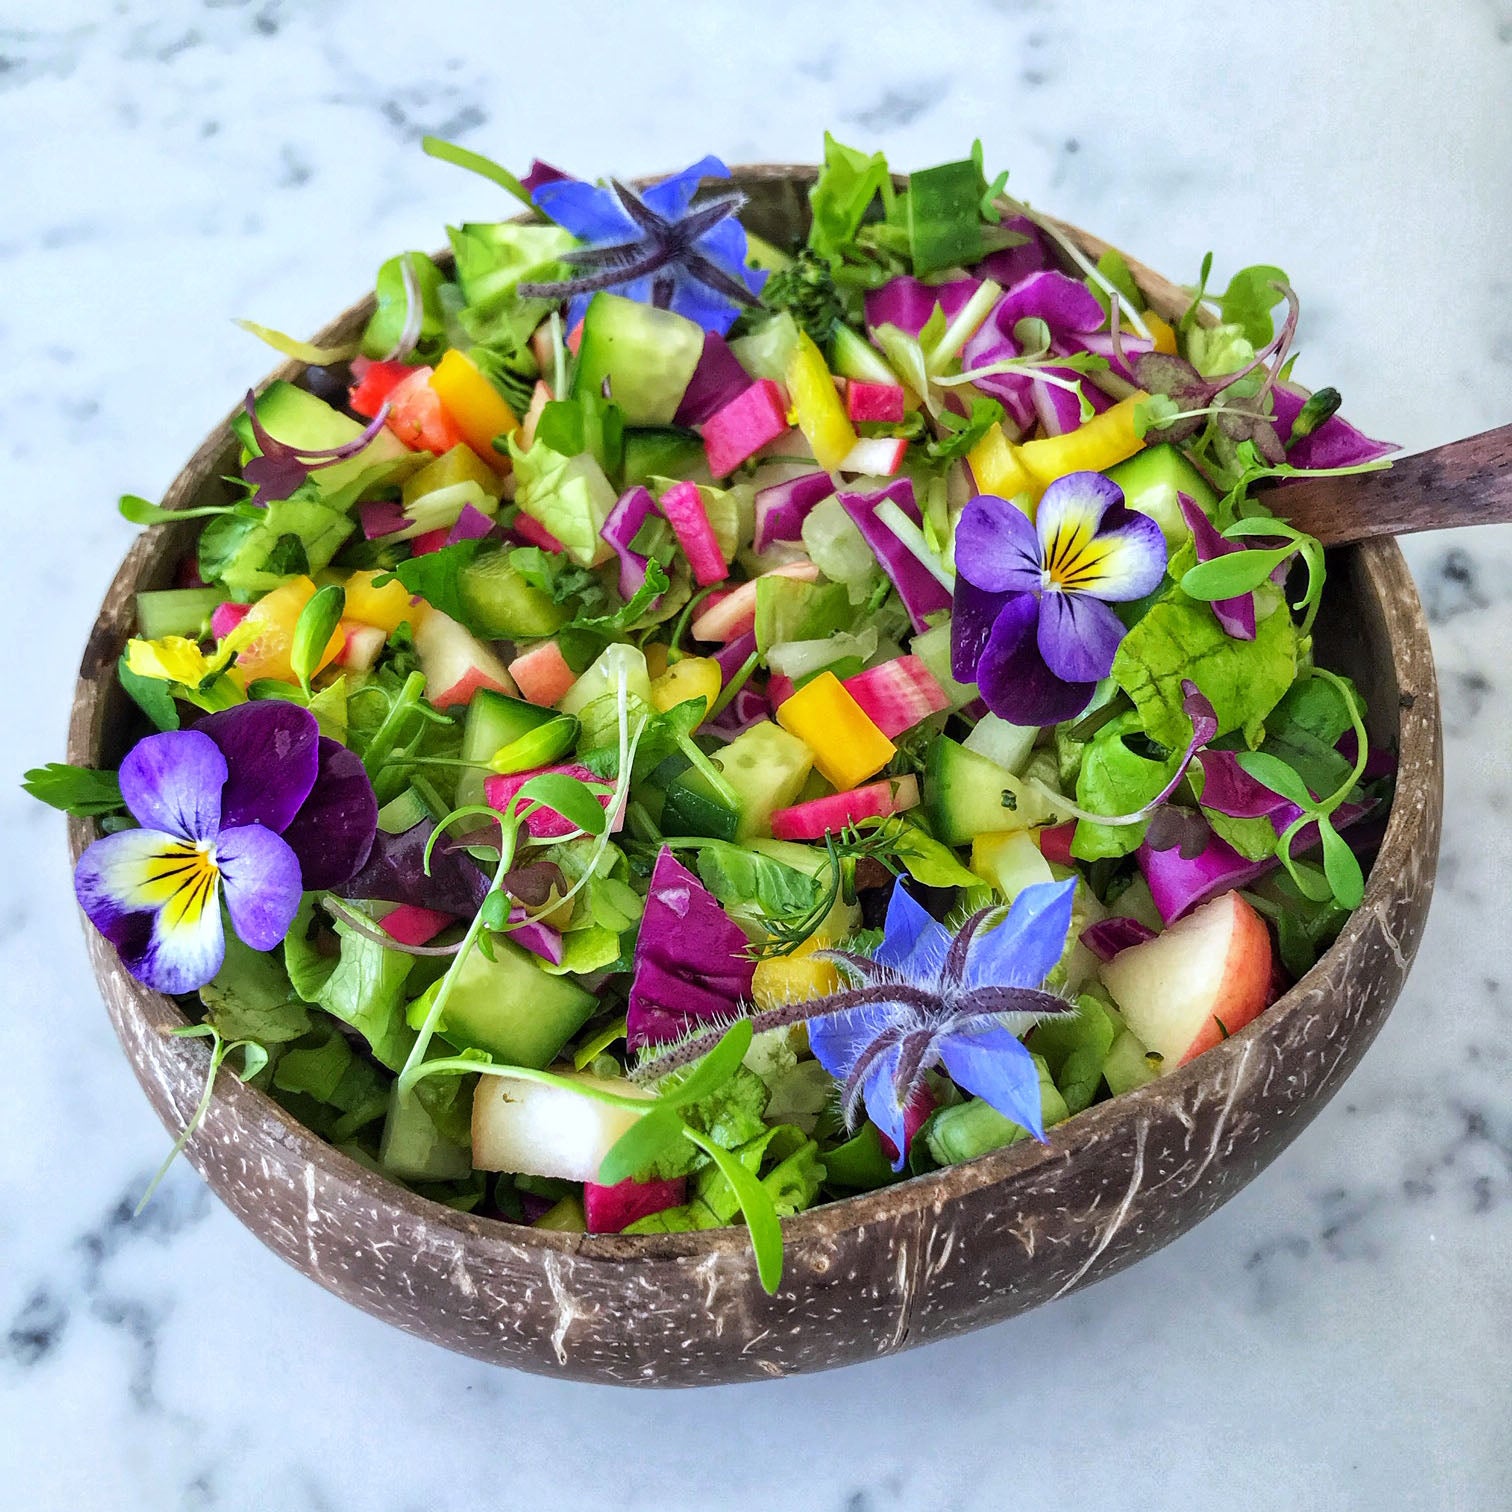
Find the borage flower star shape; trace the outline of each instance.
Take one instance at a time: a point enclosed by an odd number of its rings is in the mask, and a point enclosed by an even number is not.
[[[298,909],[302,891],[336,886],[358,870],[372,848],[378,814],[373,790],[359,759],[339,743],[322,736],[310,711],[284,700],[245,703],[202,720],[193,728],[147,736],[130,751],[118,770],[122,797],[140,827],[107,835],[85,849],[74,872],[76,897],[90,922],[116,949],[127,969],[148,986],[169,994],[192,991],[214,978],[225,956],[221,899],[238,937],[255,950],[269,950],[284,938]]]
[[[746,234],[735,216],[747,201],[743,193],[732,190],[689,208],[703,177],[729,178],[729,169],[718,158],[710,156],[638,193],[615,180],[607,187],[565,177],[539,184],[531,196],[539,210],[587,244],[560,259],[579,272],[561,283],[520,284],[520,296],[570,300],[569,325],[581,319],[589,295],[608,290],[673,311],[722,336],[743,308],[754,307],[766,274],[745,268]]]
[[[1018,1037],[1042,1017],[1073,1011],[1070,1004],[1041,986],[1061,958],[1071,922],[1075,881],[1025,887],[1009,909],[991,908],[974,912],[954,935],[931,916],[897,883],[891,896],[882,943],[871,957],[837,949],[814,952],[837,963],[853,985],[822,1000],[828,1009],[807,1021],[812,1053],[841,1086],[841,1108],[849,1128],[856,1127],[861,1106],[895,1149],[894,1170],[902,1170],[908,1143],[907,1114],[929,1070],[939,1065],[962,1090],[975,1095],[1043,1141],[1044,1136],[1038,1068]]]
[[[1097,682],[1108,675],[1126,629],[1107,604],[1141,598],[1159,586],[1167,566],[1167,548],[1159,525],[1150,517],[1125,507],[1119,485],[1095,472],[1077,472],[1052,482],[1041,497],[1033,523],[1015,504],[984,494],[969,500],[959,520],[955,540],[957,575],[952,622],[952,671],[958,681],[976,682],[988,707],[1000,717],[1020,726],[1043,726],[1074,718],[1088,706]]]

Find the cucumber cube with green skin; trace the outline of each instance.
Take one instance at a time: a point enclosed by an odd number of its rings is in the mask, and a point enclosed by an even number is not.
[[[742,810],[737,835],[742,839],[771,835],[771,816],[775,810],[793,805],[813,766],[813,752],[805,742],[768,720],[751,726],[711,757],[739,798]]]
[[[924,781],[924,806],[937,838],[949,845],[963,845],[980,835],[1020,830],[1050,822],[1054,814],[1049,804],[1022,780],[985,757],[942,735],[936,738],[928,752]]]
[[[705,334],[701,327],[677,313],[602,291],[591,298],[584,317],[571,395],[604,395],[606,380],[608,397],[621,407],[627,426],[667,426],[672,422],[702,354]]]
[[[545,1069],[594,1012],[598,999],[568,977],[548,974],[529,953],[497,934],[491,940],[492,961],[479,949],[472,949],[456,969],[456,979],[445,1004],[442,1034],[453,1046],[486,1050],[497,1063]],[[439,988],[439,982],[414,1001],[410,1010],[410,1019],[421,1022]]]
[[[401,1096],[396,1081],[392,1088],[380,1146],[380,1165],[385,1172],[403,1181],[443,1181],[463,1179],[471,1173],[471,1150],[445,1139],[437,1129],[423,1103],[413,1092]]]
[[[209,587],[147,591],[136,594],[136,610],[138,634],[145,639],[154,640],[172,635],[198,639],[203,633],[215,609],[228,598],[221,588]]]
[[[556,717],[555,712],[489,689],[478,689],[468,707],[459,757],[463,762],[486,763],[502,748]],[[463,767],[458,782],[456,799],[459,807],[484,802],[484,780],[488,774],[472,767]]]
[[[533,640],[550,636],[571,617],[568,607],[554,603],[548,593],[529,584],[511,565],[508,549],[484,549],[458,573],[458,590],[470,627],[486,639]]]
[[[1124,1029],[1118,1035],[1109,1051],[1103,1066],[1103,1076],[1113,1096],[1118,1096],[1154,1080],[1160,1075],[1160,1060],[1151,1058],[1144,1045],[1131,1031]]]
[[[1147,447],[1107,471],[1106,476],[1123,490],[1126,505],[1155,519],[1172,549],[1187,541],[1190,533],[1181,512],[1178,494],[1185,493],[1210,516],[1217,502],[1217,496],[1207,480],[1179,447],[1165,443]]]
[[[623,489],[645,484],[652,477],[686,479],[700,483],[711,482],[703,442],[696,432],[679,428],[643,428],[626,430],[624,437]]]
[[[734,808],[717,792],[702,773],[688,765],[684,770],[666,779],[663,788],[663,799],[659,822],[662,832],[671,835],[701,836],[733,842],[738,838],[743,815],[740,809]]]

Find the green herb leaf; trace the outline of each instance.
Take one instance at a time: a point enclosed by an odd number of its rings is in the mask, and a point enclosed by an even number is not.
[[[1309,812],[1315,809],[1316,801],[1304,782],[1291,768],[1278,758],[1260,751],[1240,752],[1236,761],[1245,773],[1297,806]]]
[[[1251,549],[1212,558],[1189,569],[1180,580],[1180,588],[1192,598],[1212,602],[1250,593],[1267,581],[1272,571],[1295,552],[1295,547],[1289,544],[1284,547],[1267,550]]]
[[[297,620],[290,647],[290,666],[307,696],[310,689],[310,681],[320,663],[324,652],[339,624],[345,607],[345,591],[340,585],[329,584],[317,591],[304,606]]]
[[[1276,284],[1288,285],[1290,281],[1281,268],[1268,265],[1254,265],[1240,270],[1234,275],[1220,301],[1221,320],[1227,324],[1239,324],[1254,347],[1259,348],[1270,341],[1275,333],[1271,312],[1285,297]]]
[[[666,1106],[654,1106],[622,1135],[605,1155],[600,1164],[597,1180],[604,1185],[616,1185],[654,1167],[661,1156],[680,1140],[685,1126],[673,1108]]]
[[[780,1284],[783,1267],[782,1233],[772,1196],[758,1178],[751,1173],[737,1157],[692,1129],[683,1129],[683,1136],[708,1154],[735,1193],[748,1228],[762,1286],[769,1295],[776,1292]]]
[[[1343,907],[1350,909],[1357,907],[1363,898],[1364,880],[1360,865],[1348,843],[1340,836],[1329,818],[1319,815],[1318,824],[1323,853],[1325,877],[1334,896]]]
[[[77,817],[91,817],[122,811],[124,807],[117,773],[50,762],[42,767],[29,770],[24,775],[22,786],[27,793],[54,808]]]
[[[532,778],[523,784],[511,801],[510,813],[526,813],[530,804],[550,809],[587,834],[597,836],[605,832],[609,818],[594,792],[579,779],[560,772],[547,772]]]
[[[117,677],[122,687],[159,731],[177,730],[180,726],[179,715],[168,683],[156,678],[145,677],[131,671],[124,653],[117,663]]]
[[[1179,321],[1177,328],[1178,334],[1183,338],[1193,328],[1206,295],[1206,287],[1211,274],[1213,254],[1210,250],[1204,256],[1201,264],[1199,283],[1191,302]]]
[[[129,522],[143,526],[172,523],[189,519],[236,515],[255,523],[263,512],[252,505],[208,506],[191,509],[167,509],[139,496],[127,494],[121,496],[118,503],[119,514]]]
[[[936,463],[946,464],[967,456],[992,426],[1004,420],[1005,410],[1001,403],[989,397],[977,396],[972,399],[970,416],[963,417],[950,411],[943,411],[937,419],[948,434],[938,440],[932,439],[926,443],[925,450],[928,457]]]
[[[421,138],[421,149],[429,156],[477,174],[504,189],[532,211],[535,207],[531,196],[517,176],[501,165],[481,154],[429,133]]]
[[[731,1025],[719,1041],[684,1078],[669,1087],[662,1095],[662,1105],[672,1108],[685,1108],[710,1095],[734,1075],[750,1047],[754,1030],[749,1020],[740,1019]]]

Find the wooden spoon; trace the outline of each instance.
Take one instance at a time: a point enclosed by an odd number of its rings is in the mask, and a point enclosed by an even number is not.
[[[1395,461],[1388,470],[1336,478],[1320,478],[1287,483],[1267,495],[1265,501],[1275,514],[1319,539],[1326,546],[1344,545],[1376,537],[1463,526],[1512,522],[1512,425],[1507,425]]]

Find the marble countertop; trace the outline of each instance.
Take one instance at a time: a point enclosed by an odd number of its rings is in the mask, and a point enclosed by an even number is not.
[[[1013,1324],[829,1376],[665,1397],[513,1375],[445,1354],[360,1315],[275,1261],[180,1165],[141,1220],[128,1215],[166,1141],[116,1046],[81,952],[58,819],[4,785],[0,931],[10,1008],[0,1018],[0,1501],[19,1509],[281,1508],[281,1512],[403,1512],[471,1503],[856,1511],[1091,1505],[1113,1508],[1497,1509],[1512,1503],[1512,968],[1507,963],[1512,531],[1411,541],[1443,681],[1448,797],[1438,896],[1417,967],[1396,1014],[1345,1091],[1270,1170],[1199,1229],[1134,1270]],[[1303,295],[1301,379],[1337,384],[1360,425],[1417,448],[1507,420],[1512,409],[1512,6],[1505,0],[1317,0],[1227,11],[1173,0],[1158,8],[964,0],[929,20],[919,6],[766,4],[501,6],[340,0],[57,0],[0,15],[0,136],[9,146],[0,204],[0,467],[13,573],[0,605],[7,702],[0,771],[59,757],[79,642],[131,533],[112,508],[122,490],[154,496],[270,356],[229,322],[239,314],[302,333],[348,302],[393,249],[438,244],[444,222],[501,214],[497,192],[420,154],[418,136],[433,130],[519,164],[535,153],[586,174],[669,170],[708,150],[733,161],[813,159],[825,127],[916,167],[958,155],[977,133],[1022,196],[1096,229],[1179,278],[1212,247],[1220,275],[1257,259],[1285,266]]]

